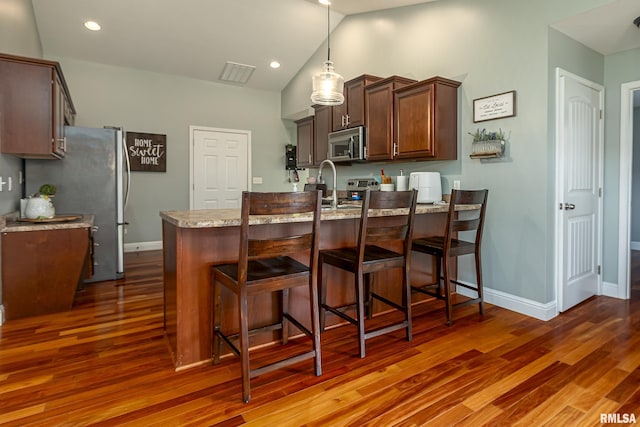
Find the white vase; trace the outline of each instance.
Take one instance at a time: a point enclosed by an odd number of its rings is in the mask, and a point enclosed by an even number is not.
[[[50,198],[37,197],[33,197],[28,200],[27,205],[25,210],[25,214],[26,218],[32,219],[45,218],[53,218],[55,215],[55,209]]]

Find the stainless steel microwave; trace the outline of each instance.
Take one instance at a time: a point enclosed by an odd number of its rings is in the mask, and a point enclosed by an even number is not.
[[[355,127],[330,133],[328,134],[328,158],[335,162],[347,162],[362,161],[366,160],[366,128],[362,126]]]

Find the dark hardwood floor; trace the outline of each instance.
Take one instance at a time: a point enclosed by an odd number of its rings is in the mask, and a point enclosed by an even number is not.
[[[238,358],[227,358],[218,366],[204,366],[175,373],[163,333],[161,255],[158,251],[127,254],[127,279],[89,285],[79,293],[74,309],[64,313],[7,322],[0,327],[0,424],[17,426],[102,425],[166,426],[181,425],[234,426],[242,424],[268,426],[373,425],[377,426],[456,425],[599,426],[602,414],[631,414],[640,418],[640,286],[634,286],[631,301],[602,297],[593,298],[547,323],[487,304],[484,318],[479,316],[475,305],[456,312],[454,326],[446,327],[442,302],[432,301],[415,306],[413,342],[405,342],[402,331],[367,341],[367,358],[358,359],[356,333],[350,325],[330,330],[323,335],[323,375],[315,378],[310,361],[253,379],[251,403],[242,404]],[[266,348],[255,353],[264,360],[270,359]],[[293,340],[285,351],[294,351],[301,344]]]

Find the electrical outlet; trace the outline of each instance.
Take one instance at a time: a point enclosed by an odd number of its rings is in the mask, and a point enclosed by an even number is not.
[[[454,180],[453,183],[453,189],[459,190],[460,188],[460,180]]]
[[[260,176],[256,176],[252,178],[252,183],[255,184],[263,184],[263,178]]]

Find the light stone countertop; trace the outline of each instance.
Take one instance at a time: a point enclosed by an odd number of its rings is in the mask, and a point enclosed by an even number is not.
[[[240,208],[234,209],[212,209],[177,211],[161,211],[160,215],[162,219],[180,228],[206,228],[240,226]],[[311,214],[290,214],[286,215],[252,216],[249,224],[272,224],[311,221]],[[342,208],[335,210],[322,210],[321,221],[359,218],[361,213],[361,207],[354,206],[353,208]],[[435,205],[431,204],[417,204],[416,214],[440,213],[447,212],[449,208],[448,204]],[[407,213],[407,209],[385,209],[383,210],[372,210],[370,214],[371,217],[402,215]],[[477,209],[477,205],[460,206],[458,210],[466,210]]]
[[[62,229],[85,228],[92,227],[94,223],[94,215],[81,215],[81,218],[73,221],[55,222],[44,222],[40,223],[30,222],[24,222],[18,221],[19,212],[14,212],[6,215],[0,215],[0,232],[14,232],[33,231],[56,230]]]

